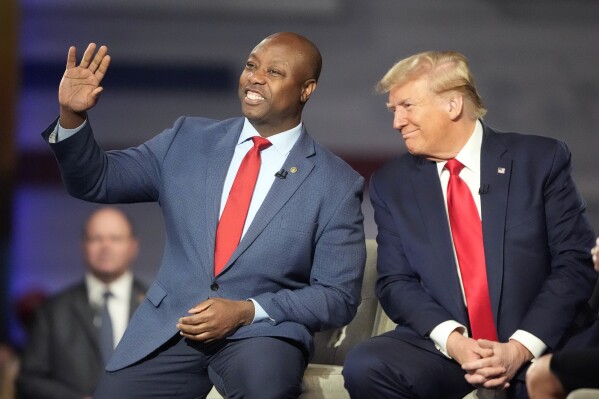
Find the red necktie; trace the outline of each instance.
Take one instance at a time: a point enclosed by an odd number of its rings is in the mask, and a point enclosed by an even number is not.
[[[447,189],[447,204],[452,234],[462,279],[473,338],[478,339],[498,340],[491,307],[487,280],[481,221],[471,192],[467,185],[458,175],[465,166],[455,159],[450,159],[445,166],[450,173],[449,183]]]
[[[272,144],[269,140],[258,136],[252,137],[254,145],[245,156],[241,163],[232,186],[217,228],[216,236],[215,251],[214,274],[216,276],[220,273],[240,242],[245,222],[261,164],[260,151],[268,147]]]

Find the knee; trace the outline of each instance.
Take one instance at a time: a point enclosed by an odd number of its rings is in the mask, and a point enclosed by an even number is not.
[[[372,380],[374,375],[384,374],[384,364],[379,357],[364,346],[358,345],[350,350],[347,354],[344,363],[342,373],[346,386],[363,386],[368,385],[368,382]]]
[[[302,394],[301,378],[299,381],[287,378],[273,378],[272,377],[261,381],[257,380],[250,381],[248,380],[241,384],[240,395],[231,395],[231,397],[237,397],[261,399],[266,399],[297,398]]]
[[[547,355],[541,357],[532,364],[527,371],[526,376],[526,386],[530,399],[541,398],[555,398],[564,397],[563,387],[557,377],[553,373],[550,368],[550,364],[552,355]]]

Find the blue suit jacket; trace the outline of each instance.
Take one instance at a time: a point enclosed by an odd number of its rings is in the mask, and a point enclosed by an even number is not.
[[[554,139],[511,133],[498,133],[485,126],[481,152],[481,185],[487,185],[489,191],[481,196],[481,205],[485,254],[491,302],[500,341],[505,342],[519,328],[539,337],[551,350],[563,345],[577,327],[589,325],[595,318],[586,304],[597,281],[590,254],[594,241],[594,234],[585,214],[585,206],[572,181],[570,153],[565,144]],[[383,307],[392,320],[399,324],[395,333],[418,346],[438,353],[428,335],[434,327],[447,320],[454,320],[469,326],[460,286],[443,195],[435,162],[406,154],[385,164],[372,178],[370,192],[378,228],[378,271],[377,292]]]
[[[296,341],[310,354],[313,346],[312,332],[346,324],[354,317],[359,302],[365,257],[365,247],[361,206],[363,178],[337,157],[319,145],[304,130],[283,165],[286,170],[296,167],[297,173],[289,173],[285,179],[276,179],[247,232],[221,274],[216,279],[213,275],[215,235],[224,180],[243,124],[243,117],[222,121],[181,117],[172,127],[137,148],[105,152],[98,148],[89,125],[74,136],[52,145],[68,190],[74,196],[93,202],[116,203],[158,201],[162,209],[167,235],[163,261],[157,277],[147,293],[147,300],[139,307],[106,370],[114,370],[125,367],[145,357],[177,333],[177,320],[196,304],[210,297],[221,297],[237,300],[256,299],[272,319],[240,328],[229,337],[235,339],[259,336],[280,336]]]

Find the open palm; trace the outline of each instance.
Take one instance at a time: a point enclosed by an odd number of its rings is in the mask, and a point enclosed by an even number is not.
[[[106,46],[101,46],[95,55],[96,44],[90,43],[87,48],[79,65],[76,65],[76,51],[75,47],[69,48],[65,73],[64,74],[59,87],[59,102],[61,106],[72,112],[79,113],[87,111],[97,103],[99,96],[103,89],[100,84],[108,68],[110,61],[110,57]]]

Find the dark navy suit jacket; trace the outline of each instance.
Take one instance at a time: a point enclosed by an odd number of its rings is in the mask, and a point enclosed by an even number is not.
[[[564,345],[568,339],[593,323],[597,316],[590,311],[587,302],[597,281],[590,254],[595,236],[585,214],[585,205],[572,180],[570,152],[563,142],[538,136],[496,132],[484,125],[481,155],[481,185],[487,188],[481,196],[481,207],[485,255],[491,303],[500,342],[506,342],[516,330],[522,329],[538,337],[552,350]],[[378,227],[378,270],[377,293],[384,309],[393,321],[399,324],[394,334],[425,349],[439,353],[428,336],[432,329],[446,320],[455,320],[469,327],[468,318],[460,286],[445,206],[436,163],[423,158],[405,154],[389,162],[372,176],[370,194]],[[597,327],[583,339],[596,339]]]
[[[365,247],[361,206],[363,179],[344,162],[314,141],[304,130],[288,156],[283,168],[289,172],[285,179],[276,179],[252,223],[222,273],[215,279],[213,272],[215,235],[223,185],[244,120],[240,118],[218,121],[201,118],[181,117],[172,127],[140,146],[126,150],[103,152],[96,143],[89,124],[74,136],[52,145],[68,190],[72,195],[90,201],[108,203],[123,203],[157,201],[162,208],[167,236],[163,261],[157,277],[147,293],[147,298],[135,314],[107,367],[109,371],[126,367],[148,355],[177,333],[177,320],[187,314],[188,309],[210,297],[219,297],[237,300],[255,299],[272,319],[240,328],[228,338],[233,339],[261,336],[277,336],[295,341],[310,354],[313,347],[313,332],[346,324],[353,318],[358,307],[365,259]],[[50,128],[43,135],[49,136]]]

